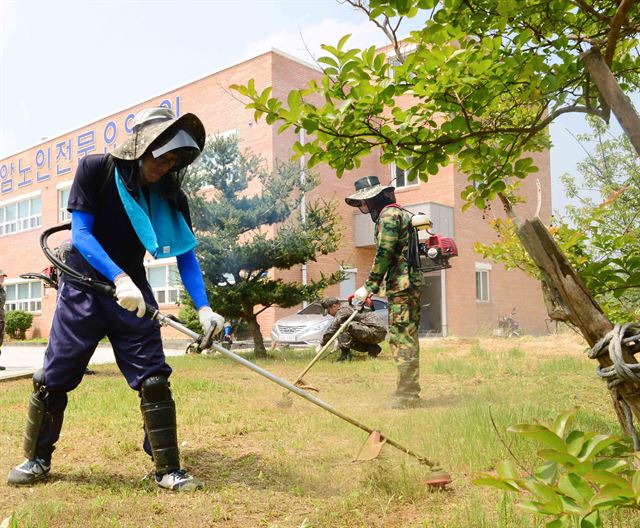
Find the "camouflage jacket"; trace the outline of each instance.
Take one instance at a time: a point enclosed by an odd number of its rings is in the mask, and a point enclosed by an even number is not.
[[[338,309],[331,324],[322,336],[321,345],[325,345],[338,330],[343,323],[352,315],[354,308],[351,307],[345,304]],[[381,318],[373,312],[369,311],[363,311],[354,317],[353,321],[356,321],[368,326],[376,328],[385,328],[384,324]]]
[[[411,214],[400,207],[391,205],[384,208],[381,213],[376,224],[375,232],[376,244],[376,252],[370,273],[365,286],[370,293],[378,293],[382,285],[382,281],[386,278],[386,285],[387,296],[404,291],[412,287],[422,287],[422,274],[409,266],[407,255],[409,243],[409,234],[411,227]]]

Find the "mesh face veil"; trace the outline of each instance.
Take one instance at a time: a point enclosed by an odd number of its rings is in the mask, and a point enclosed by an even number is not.
[[[370,199],[364,200],[366,202],[369,209],[369,213],[374,223],[378,221],[379,216],[383,208],[388,205],[396,202],[394,190],[387,190]]]

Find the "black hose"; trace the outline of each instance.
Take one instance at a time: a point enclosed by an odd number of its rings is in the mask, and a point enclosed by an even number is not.
[[[88,286],[95,291],[106,296],[111,297],[115,297],[115,287],[110,283],[99,281],[81,274],[69,266],[64,262],[58,258],[48,245],[48,238],[54,233],[71,229],[71,222],[67,222],[44,230],[40,237],[40,246],[46,257],[52,264],[72,279],[80,282]]]
[[[20,277],[28,280],[32,280],[36,279],[44,282],[50,287],[52,287],[57,290],[58,288],[58,283],[50,277],[42,273],[25,273],[20,275]]]
[[[48,245],[48,238],[55,233],[71,229],[71,221],[46,229],[41,233],[40,240],[40,245],[45,256],[51,263],[74,281],[77,281],[89,287],[96,292],[111,298],[115,298],[115,286],[111,283],[100,281],[90,277],[83,275],[69,266],[55,255]],[[146,314],[152,318],[157,309],[155,306],[146,303]]]

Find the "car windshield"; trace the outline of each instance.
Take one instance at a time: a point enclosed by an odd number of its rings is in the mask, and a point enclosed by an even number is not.
[[[298,314],[311,315],[322,315],[324,314],[324,310],[320,304],[321,303],[315,302],[310,304],[306,307],[299,311]]]

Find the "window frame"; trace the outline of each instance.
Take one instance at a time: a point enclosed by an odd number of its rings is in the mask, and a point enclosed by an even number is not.
[[[0,203],[0,237],[11,235],[40,228],[42,225],[42,199],[40,190],[35,192],[23,195]],[[7,212],[13,210],[12,217],[9,221]],[[26,215],[24,210],[26,206]]]
[[[394,186],[396,190],[415,189],[420,186],[420,179],[418,176],[413,182],[409,182],[407,175],[407,170],[398,168],[395,162],[392,162],[390,166],[391,168],[390,185]],[[398,171],[402,171],[403,178],[405,183],[402,185],[398,185]]]
[[[159,305],[167,305],[176,306],[181,304],[182,291],[183,285],[180,277],[176,259],[173,258],[169,259],[164,259],[160,262],[154,261],[145,263],[145,274],[153,293],[155,299]],[[164,268],[164,286],[155,287],[151,284],[150,275],[150,271]],[[176,285],[171,284],[172,276],[172,272],[176,280]],[[175,296],[174,300],[171,299],[174,294]]]
[[[58,220],[60,223],[71,220],[71,213],[67,209],[69,195],[72,184],[72,180],[67,182],[64,182],[56,186],[57,194]],[[63,193],[67,193],[67,202],[63,205],[61,201]]]
[[[7,294],[7,298],[4,306],[5,312],[12,311],[22,311],[38,315],[42,313],[43,285],[41,281],[36,279],[35,280],[7,279],[3,285]],[[20,297],[20,286],[28,286],[28,297]],[[39,296],[34,294],[34,285],[38,284],[39,290]],[[13,295],[10,293],[13,291]]]
[[[475,262],[475,293],[476,303],[483,304],[491,303],[491,273],[492,267],[490,263]]]

